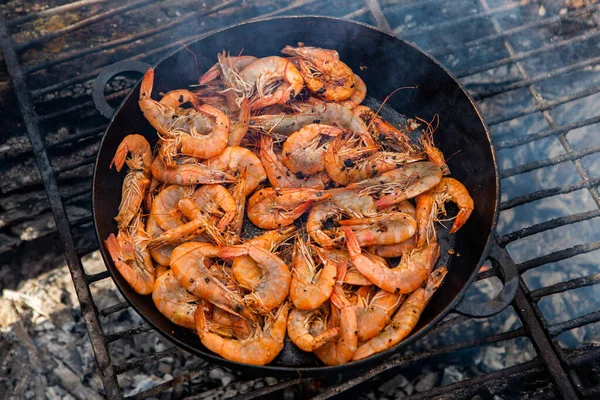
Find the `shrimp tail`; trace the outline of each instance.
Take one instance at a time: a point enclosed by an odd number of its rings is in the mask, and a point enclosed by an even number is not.
[[[425,301],[428,302],[433,295],[442,284],[445,277],[448,272],[447,268],[444,266],[442,266],[433,271],[428,278],[425,289]]]
[[[154,78],[154,70],[153,68],[149,68],[144,75],[141,85],[140,89],[141,97],[143,97],[150,98],[153,86]]]
[[[107,249],[113,260],[118,258],[120,253],[120,246],[117,239],[113,233],[112,232],[106,240],[105,239],[105,244]]]
[[[353,256],[357,256],[357,255],[361,254],[361,250],[359,242],[356,236],[350,227],[342,227],[342,229],[345,235],[346,240],[346,244],[350,255]]]
[[[470,209],[461,209],[458,213],[455,219],[452,227],[449,232],[454,233],[458,231],[466,222],[470,216],[472,211],[474,210]]]
[[[334,327],[336,328],[331,328],[315,337],[313,342],[312,349],[313,350],[318,349],[332,340],[338,337],[340,332],[340,328],[338,327]]]
[[[111,162],[109,168],[115,167],[118,173],[119,172],[120,172],[124,164],[129,150],[126,142],[123,141],[119,146],[116,152],[114,157]]]

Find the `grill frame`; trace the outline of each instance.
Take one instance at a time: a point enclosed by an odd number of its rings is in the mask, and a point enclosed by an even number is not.
[[[117,366],[113,365],[107,344],[116,340],[150,330],[147,324],[110,335],[103,335],[99,318],[127,308],[127,303],[120,303],[98,312],[91,294],[89,285],[109,276],[107,270],[91,276],[84,272],[80,257],[92,249],[76,249],[72,228],[91,222],[91,215],[70,222],[65,207],[65,198],[61,197],[57,176],[61,173],[93,162],[93,157],[62,168],[54,168],[47,150],[51,149],[43,141],[40,123],[74,110],[66,110],[50,115],[40,116],[35,113],[33,98],[94,76],[98,71],[45,88],[30,90],[25,79],[35,69],[20,65],[18,55],[27,45],[16,45],[8,28],[23,22],[17,19],[11,24],[0,14],[0,43],[27,131],[42,177],[43,182],[79,300],[106,393],[109,398],[121,398],[122,394],[116,378],[118,374],[149,361],[156,360],[181,350],[173,348]],[[433,389],[422,395],[433,396],[467,390],[489,381],[507,379],[518,374],[533,373],[539,369],[548,372],[560,396],[564,398],[590,397],[600,392],[600,385],[589,388],[583,386],[574,368],[600,356],[597,349],[570,358],[560,346],[556,338],[561,332],[600,320],[600,311],[557,324],[548,324],[536,304],[542,297],[581,287],[597,284],[600,280],[599,273],[531,291],[521,278],[518,293],[513,305],[524,327],[509,332],[463,342],[427,352],[397,358],[364,373],[340,385],[335,385],[320,393],[316,398],[327,398],[353,387],[385,371],[425,357],[472,346],[523,336],[529,337],[539,355],[532,361],[489,374]],[[579,126],[595,124],[598,116],[562,126],[555,125],[539,133],[495,144],[496,149],[509,148],[546,137],[557,136],[567,151],[563,156],[531,163],[503,172],[505,177],[568,161],[575,163],[582,180],[578,183],[539,191],[503,202],[500,208],[504,210],[561,193],[567,193],[586,188],[600,207],[597,187],[600,182],[600,178],[591,178],[589,173],[581,164],[581,157],[600,152],[600,148],[595,147],[584,151],[573,151],[565,135]],[[552,220],[510,233],[498,239],[503,247],[515,240],[554,228],[600,216],[598,209]],[[458,72],[458,76],[472,75],[485,67],[513,64],[532,55],[566,46],[599,34],[598,21],[595,28],[589,32],[529,52],[513,53],[507,58]],[[517,265],[520,273],[547,263],[568,258],[600,248],[600,240],[542,256]],[[493,125],[523,115],[541,111],[549,115],[547,111],[559,104],[600,92],[600,87],[596,86],[554,102],[547,102],[538,95],[538,105],[516,113],[497,117],[486,123]],[[377,0],[365,0],[365,6],[351,13],[352,16],[370,13],[380,30],[389,31],[391,27]],[[136,394],[135,398],[148,397],[173,387],[209,370],[210,365],[182,375],[144,392]],[[297,378],[245,394],[242,398],[265,395],[295,385],[309,383],[309,379]],[[529,77],[525,75],[521,81],[507,84],[501,93],[520,87],[528,87],[535,91],[535,84],[549,78]],[[554,76],[593,64],[590,59],[553,71]],[[465,321],[465,317],[456,317],[437,326],[434,332]],[[292,10],[296,7],[319,2],[312,0],[262,15],[263,17]],[[493,20],[495,11],[488,8],[485,0],[480,0],[486,16]],[[105,127],[99,127],[80,134],[84,137],[98,135]],[[478,280],[498,275],[493,269],[478,275]],[[512,33],[497,28],[496,36],[506,39]],[[580,14],[591,13],[599,7],[587,4]],[[497,94],[491,91],[475,98],[480,99]],[[82,7],[95,1],[84,0],[77,2]],[[226,8],[240,1],[224,2]],[[433,55],[440,56],[440,50],[433,48]],[[151,54],[147,52],[133,58],[138,59]],[[165,50],[161,48],[153,50],[152,55]],[[432,3],[441,0],[426,0]]]

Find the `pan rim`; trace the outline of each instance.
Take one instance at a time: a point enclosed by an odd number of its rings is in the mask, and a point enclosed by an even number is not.
[[[494,180],[496,191],[492,220],[489,233],[482,254],[469,278],[452,301],[447,304],[443,310],[426,325],[410,334],[408,338],[388,349],[364,359],[337,366],[323,366],[301,367],[265,365],[261,366],[242,363],[228,360],[208,350],[201,350],[181,340],[159,327],[134,304],[128,297],[115,276],[110,258],[105,249],[98,230],[95,201],[96,197],[96,181],[98,166],[105,139],[115,119],[140,83],[141,78],[115,110],[105,130],[101,140],[96,158],[92,183],[92,212],[94,229],[99,245],[99,249],[106,267],[119,291],[133,309],[156,331],[168,340],[184,350],[204,359],[240,371],[246,371],[270,373],[279,376],[314,376],[318,374],[332,374],[344,372],[349,369],[360,370],[377,362],[388,359],[402,349],[423,336],[448,315],[463,298],[475,279],[480,267],[488,256],[496,230],[499,211],[498,207],[501,193],[496,153],[492,143],[490,132],[479,109],[466,89],[454,75],[436,59],[421,49],[414,43],[382,31],[376,27],[360,22],[342,18],[314,15],[292,15],[250,19],[201,35],[189,44],[195,43],[209,37],[241,26],[278,20],[320,19],[357,25],[402,42],[422,54],[443,70],[453,81],[466,97],[478,118],[485,133],[491,154],[491,160],[494,167]],[[153,65],[155,67],[184,49],[178,48]]]

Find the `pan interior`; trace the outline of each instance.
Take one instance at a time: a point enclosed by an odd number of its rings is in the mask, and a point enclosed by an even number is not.
[[[368,91],[367,104],[379,104],[397,88],[414,87],[399,91],[388,100],[382,115],[391,119],[416,116],[429,121],[437,114],[441,123],[434,137],[436,144],[446,156],[454,155],[448,162],[452,175],[466,186],[475,201],[475,210],[466,225],[456,235],[447,235],[447,229],[440,229],[441,258],[437,265],[446,265],[450,271],[442,287],[437,291],[410,337],[391,350],[350,365],[363,366],[386,357],[422,334],[449,311],[453,302],[463,293],[479,266],[494,225],[498,190],[494,159],[487,134],[480,117],[468,97],[452,77],[433,60],[410,44],[366,26],[347,21],[318,17],[292,17],[266,20],[237,25],[192,43],[188,47],[197,57],[199,71],[205,71],[216,62],[216,55],[224,49],[233,55],[244,54],[260,57],[277,54],[285,46],[302,42],[306,45],[336,49],[344,61],[365,81]],[[139,83],[114,116],[101,145],[94,175],[93,201],[95,225],[101,242],[118,229],[113,219],[117,214],[125,172],[118,173],[108,168],[119,142],[128,134],[141,133],[153,144],[157,139],[156,133],[147,122],[138,107]],[[142,316],[163,334],[182,347],[200,356],[237,368],[251,368],[224,360],[205,349],[194,333],[173,324],[157,311],[150,296],[137,295],[120,276],[103,245],[101,249],[105,261],[123,295]],[[185,87],[198,81],[195,58],[184,48],[158,63],[155,70],[154,98],[158,98],[158,93]],[[311,353],[304,353],[287,342],[284,350],[270,366],[262,367],[274,373],[302,374],[321,373],[323,366]]]

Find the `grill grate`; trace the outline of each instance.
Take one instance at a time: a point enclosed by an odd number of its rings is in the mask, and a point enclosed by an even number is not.
[[[130,1],[119,7],[111,7],[106,0],[82,0],[7,20],[0,14],[0,44],[61,239],[106,393],[109,398],[122,398],[117,376],[141,366],[181,352],[179,348],[173,347],[117,365],[113,364],[114,342],[153,330],[147,323],[117,332],[104,333],[101,319],[130,308],[125,301],[98,311],[90,290],[90,284],[109,278],[108,271],[87,275],[80,258],[98,248],[97,243],[76,247],[74,228],[89,229],[92,221],[91,213],[75,217],[68,216],[66,204],[89,195],[89,187],[65,194],[59,190],[65,173],[90,166],[95,161],[94,153],[57,167],[53,161],[62,147],[89,140],[97,141],[107,125],[96,115],[91,101],[81,101],[55,111],[43,112],[46,96],[88,81],[98,75],[106,63],[90,63],[95,69],[37,88],[30,77],[83,58],[95,59],[108,50],[123,49],[134,50],[130,60],[154,61],[183,43],[191,41],[218,27],[249,18],[306,13],[324,13],[325,2],[321,0],[300,0],[286,3],[266,1],[252,7],[239,0],[232,0],[177,17],[161,25],[89,48],[62,53],[52,60],[24,65],[19,58],[27,50],[114,17],[132,12],[141,12],[155,3],[150,0]],[[440,8],[450,2],[443,0],[406,1],[400,2],[367,0],[334,3],[327,10],[328,15],[356,19],[376,24],[381,30],[394,33],[414,41],[430,53],[443,60],[452,55],[471,51],[500,42],[505,55],[466,67],[457,66],[451,70],[469,87],[474,88],[473,97],[483,104],[500,96],[526,89],[531,100],[528,105],[489,116],[486,123],[492,128],[540,114],[545,122],[543,129],[513,138],[495,141],[496,150],[511,149],[550,138],[558,140],[563,151],[554,157],[544,153],[543,158],[501,170],[501,179],[507,179],[548,167],[571,163],[579,177],[577,182],[539,190],[501,201],[501,211],[508,211],[538,201],[583,190],[588,192],[598,208],[540,222],[500,236],[497,241],[504,247],[523,239],[600,216],[599,178],[591,175],[581,159],[600,152],[600,145],[576,149],[567,138],[568,132],[600,123],[600,115],[562,124],[553,117],[551,109],[600,93],[600,85],[547,99],[538,87],[551,79],[599,65],[600,57],[591,57],[535,75],[529,74],[525,62],[535,57],[568,48],[599,37],[598,12],[600,6],[584,0],[584,7],[533,20],[505,30],[499,19],[509,12],[540,6],[531,2],[502,1],[491,7],[486,0],[466,2],[474,11],[436,24],[408,26],[397,19],[413,10],[426,7]],[[521,275],[519,292],[512,306],[523,326],[509,330],[437,346],[427,346],[429,339],[474,321],[462,316],[454,316],[442,322],[422,340],[424,348],[402,355],[340,383],[326,383],[318,389],[311,389],[316,399],[324,399],[358,388],[362,384],[403,366],[481,346],[521,339],[531,341],[537,354],[533,359],[489,373],[438,387],[413,395],[414,399],[438,396],[469,398],[487,387],[490,391],[509,392],[513,383],[540,382],[529,390],[569,398],[598,396],[600,389],[598,382],[587,382],[581,367],[600,360],[600,348],[591,345],[574,350],[564,349],[558,337],[568,331],[600,321],[600,310],[561,322],[548,322],[540,308],[540,302],[550,296],[594,285],[600,282],[600,272],[530,290],[524,278],[527,271],[600,249],[600,241],[592,241],[542,255],[516,264]],[[84,9],[91,6],[102,7],[101,12],[59,30],[18,43],[11,32],[14,28],[36,19]],[[517,35],[562,24],[568,21],[577,21],[585,28],[570,37],[523,51],[516,49],[511,42]],[[489,34],[458,43],[431,44],[423,37],[470,24],[486,23]],[[74,113],[79,113],[90,125],[67,137],[53,142],[44,138],[51,123]],[[135,398],[152,397],[207,373],[213,366],[204,365],[130,397]],[[173,34],[146,52],[144,43],[175,30],[184,23],[197,20],[213,21],[202,28],[205,32],[191,36]],[[237,398],[246,399],[268,395],[293,387],[305,387],[314,383],[313,379],[299,378],[285,381],[246,393]],[[483,84],[472,83],[480,75],[503,68],[517,68],[508,78],[495,78]],[[497,276],[497,271],[493,268],[479,274],[477,279],[482,280]],[[127,90],[113,92],[107,97],[120,100]]]

